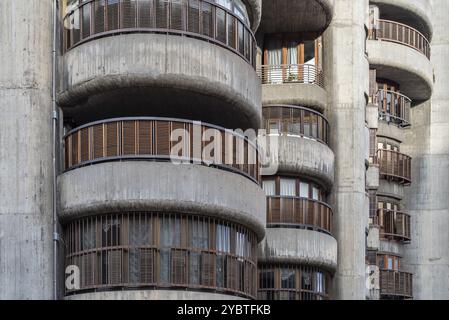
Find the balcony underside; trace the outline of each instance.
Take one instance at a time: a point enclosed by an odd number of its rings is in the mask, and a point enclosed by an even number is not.
[[[377,77],[396,82],[400,85],[401,93],[410,98],[414,104],[430,99],[433,87],[433,70],[432,65],[427,57],[413,48],[402,44],[385,41],[368,40],[367,43],[367,49],[370,63],[370,67],[377,70]]]
[[[58,186],[60,191],[59,208],[60,219],[64,222],[86,216],[128,211],[180,212],[210,216],[235,222],[247,227],[257,234],[260,239],[264,236],[265,220],[266,211],[265,206],[266,202],[264,193],[257,184],[242,176],[232,173],[199,165],[179,165],[168,163],[141,161],[122,161],[96,164],[76,169],[62,174],[58,180]]]
[[[57,101],[64,109],[66,117],[72,117],[77,125],[107,117],[148,115],[183,118],[205,121],[231,128],[240,128],[259,127],[261,119],[261,104],[260,81],[251,65],[239,56],[229,50],[201,40],[173,35],[151,34],[125,34],[90,41],[72,49],[63,56],[63,72]]]
[[[433,31],[433,25],[430,18],[432,11],[429,0],[371,0],[370,4],[378,6],[380,11],[381,18],[384,19],[391,20],[406,24],[420,31],[427,39],[431,40]]]
[[[264,33],[307,32],[313,33],[318,36],[325,30],[332,20],[333,12],[333,3],[329,0],[280,0],[276,1],[270,0],[263,0],[263,4],[262,19],[259,30]]]
[[[335,271],[337,264],[337,241],[331,236],[321,232],[299,229],[269,228],[266,232],[266,238],[259,245],[259,262],[265,263],[284,264],[294,264],[309,265],[323,268],[330,271]]]

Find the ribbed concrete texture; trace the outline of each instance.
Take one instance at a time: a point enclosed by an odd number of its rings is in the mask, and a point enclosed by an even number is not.
[[[0,55],[2,62],[0,69],[0,107],[2,114],[0,129],[0,299],[50,299],[52,294],[52,130],[51,77],[52,27],[52,0],[1,0],[0,5]]]
[[[411,112],[416,127],[407,139],[409,149],[414,156],[413,171],[414,176],[420,180],[407,193],[408,207],[412,216],[412,242],[407,248],[405,255],[405,262],[414,273],[414,293],[415,299],[449,299],[449,199],[448,195],[449,185],[449,112],[449,92],[448,88],[449,78],[449,29],[447,25],[447,18],[449,14],[449,2],[445,0],[432,0],[433,12],[432,18],[434,33],[432,44],[432,61],[434,65],[435,77],[434,93],[431,102]]]
[[[365,192],[365,147],[366,141],[365,112],[366,102],[364,94],[368,91],[368,62],[365,56],[365,35],[364,26],[368,9],[368,0],[339,0],[335,2],[334,18],[329,28],[324,35],[324,61],[325,79],[330,101],[327,115],[331,124],[331,147],[335,154],[335,182],[332,194],[332,205],[334,209],[334,228],[338,246],[338,265],[334,279],[335,299],[365,299],[365,229],[367,225],[368,215]]]

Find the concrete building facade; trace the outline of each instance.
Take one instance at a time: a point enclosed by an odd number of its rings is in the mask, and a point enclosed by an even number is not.
[[[0,2],[0,56],[7,60],[0,68],[0,106],[6,116],[0,128],[0,299],[210,299],[313,300],[336,299],[449,299],[449,205],[448,198],[449,137],[447,113],[449,106],[449,36],[446,24],[449,6],[444,0],[4,0]]]

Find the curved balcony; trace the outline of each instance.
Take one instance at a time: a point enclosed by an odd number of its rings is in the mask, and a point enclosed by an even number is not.
[[[128,212],[83,218],[72,222],[65,226],[66,265],[77,265],[80,270],[80,289],[66,290],[66,295],[109,290],[174,290],[209,291],[255,299],[257,284],[257,267],[256,263],[257,247],[257,236],[241,225],[214,218],[183,214],[171,214],[147,212]]]
[[[431,40],[433,31],[433,26],[431,18],[432,8],[429,0],[370,0],[370,4],[378,6],[382,19],[396,21],[407,24],[423,33],[427,39]]]
[[[431,55],[430,43],[424,35],[417,30],[407,25],[393,21],[379,19],[378,29],[370,30],[370,40],[380,40],[393,42],[408,46],[412,48],[425,55],[429,60]]]
[[[80,4],[80,8],[68,13],[79,18],[79,29],[74,29],[69,25],[66,29],[66,34],[72,34],[70,50],[66,51],[62,58],[61,75],[58,86],[58,103],[64,110],[65,117],[81,124],[112,117],[153,115],[157,116],[200,120],[231,128],[259,128],[261,120],[261,92],[260,81],[254,69],[256,44],[250,29],[234,13],[207,0],[158,1],[148,0],[135,2],[123,1],[110,2],[96,11],[94,5],[101,2],[89,0]],[[161,15],[157,13],[161,6],[167,10]],[[79,32],[79,41],[73,41],[75,32]],[[83,18],[86,17],[86,28],[83,28]],[[100,24],[100,30],[95,29]]]
[[[275,1],[271,0],[263,0],[262,20],[259,30],[264,33],[290,33],[307,31],[316,35],[322,34],[331,22],[333,15],[333,2],[330,0],[279,0]],[[294,12],[294,18],[291,16]]]
[[[259,264],[273,264],[304,265],[318,267],[330,271],[334,271],[337,266],[337,242],[335,238],[328,234],[323,232],[317,232],[312,230],[284,228],[266,228],[266,238],[259,244],[259,249],[258,260]]]
[[[288,84],[292,83],[307,84],[314,84],[324,88],[324,79],[322,71],[314,65],[303,64],[301,65],[263,65],[256,70],[263,84]]]
[[[378,209],[375,224],[379,225],[380,229],[380,234],[382,238],[400,241],[407,243],[411,241],[411,219],[410,215],[402,212],[384,209]]]
[[[412,103],[411,99],[404,95],[397,92],[392,91],[388,90],[379,90],[373,100],[375,104],[377,104],[379,108],[379,119],[388,123],[392,123],[400,127],[405,127],[410,126],[410,111]]]
[[[236,12],[226,8],[209,0],[141,0],[137,2],[124,0],[89,0],[80,2],[78,6],[68,13],[64,18],[64,47],[65,51],[88,41],[103,37],[126,33],[166,33],[198,38],[224,47],[238,55],[255,67],[257,43],[249,26],[249,22],[238,16]]]
[[[269,196],[267,199],[267,228],[292,228],[312,230],[326,233],[330,235],[332,231],[332,220],[333,212],[329,205],[322,202],[306,198],[295,197]]]
[[[233,172],[246,177],[259,184],[259,166],[260,166],[257,146],[246,138],[229,130],[217,126],[176,119],[160,118],[120,118],[91,123],[75,129],[68,133],[65,138],[65,170],[72,170],[80,167],[103,162],[131,160],[143,160],[172,161],[205,165]]]
[[[381,177],[387,180],[391,180],[399,183],[405,185],[410,185],[412,180],[411,175],[411,157],[396,151],[381,149],[377,152],[380,173]]]
[[[413,275],[409,273],[390,270],[380,270],[380,290],[381,298],[406,299],[411,299],[413,296],[413,283],[412,281]]]
[[[320,113],[308,108],[299,106],[283,105],[277,104],[275,105],[267,105],[263,106],[263,115],[264,127],[267,131],[267,135],[282,135],[295,136],[315,140],[328,145],[329,141],[329,135],[330,129],[328,120]]]
[[[433,88],[433,67],[429,59],[430,55],[430,45],[428,40],[417,30],[405,25],[392,21],[380,20],[379,24],[380,28],[370,30],[370,35],[367,42],[368,59],[370,64],[370,68],[376,69],[377,77],[389,80],[399,84],[401,88],[401,93],[414,101],[418,102],[428,100],[431,96]]]
[[[329,300],[331,284],[331,273],[316,267],[282,264],[278,265],[268,264],[259,264],[259,277],[258,300]]]

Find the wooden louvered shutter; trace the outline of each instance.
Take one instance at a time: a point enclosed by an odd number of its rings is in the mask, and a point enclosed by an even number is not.
[[[112,123],[107,123],[106,126],[106,156],[109,157],[118,156],[118,123],[114,122]]]
[[[215,286],[215,280],[214,282],[215,274],[215,255],[211,253],[206,252],[202,252],[201,257],[201,285],[211,287]]]
[[[187,282],[187,255],[186,251],[182,250],[178,250],[172,249],[171,252],[171,280],[173,284],[186,284]]]
[[[153,141],[152,122],[150,121],[140,121],[138,124],[138,146],[139,150],[138,154],[143,155],[152,155],[153,153]]]
[[[152,249],[140,249],[140,275],[141,283],[147,284],[151,284],[155,282],[154,279],[154,250]]]
[[[90,143],[89,138],[89,128],[85,128],[81,130],[81,162],[84,162],[89,161],[90,157],[89,156],[89,147]]]
[[[121,275],[122,267],[122,251],[120,250],[113,250],[108,252],[108,258],[109,276],[108,283],[111,284],[118,284],[122,282],[122,273]]]
[[[179,150],[179,152],[176,156],[182,157],[184,155],[181,153],[187,154],[188,152],[189,151],[185,149],[188,147],[187,142],[188,137],[187,137],[183,134],[182,138],[178,138],[183,140],[182,141],[184,145],[182,146],[182,150]],[[172,122],[172,128],[173,132],[180,129],[185,131],[186,133],[186,124],[181,122]],[[179,144],[177,143],[181,143],[181,140],[176,141],[170,142],[170,151],[173,146]],[[168,139],[169,141],[170,139],[171,131]],[[170,154],[171,156],[171,151]]]
[[[104,138],[103,125],[101,124],[93,127],[93,155],[94,159],[102,158],[104,155]]]
[[[199,33],[199,1],[197,0],[191,0],[189,1],[188,14],[188,31],[194,33]]]
[[[170,122],[164,121],[158,121],[160,122],[156,122],[156,154],[159,156],[170,156]]]
[[[95,284],[94,273],[95,255],[97,254],[93,253],[88,253],[90,254],[86,254],[81,257],[81,270],[80,274],[81,278],[81,286],[84,287],[89,287]]]
[[[303,204],[304,200],[300,199],[296,199],[295,204],[295,217],[294,223],[299,224],[305,224],[304,217],[304,213]]]
[[[396,212],[395,216],[396,214],[395,224],[396,228],[395,233],[399,235],[405,235],[404,224],[405,223],[404,219],[404,215],[402,214],[397,214]]]
[[[271,205],[270,209],[272,222],[279,222],[281,217],[280,206],[280,198],[272,198]]]
[[[71,154],[72,159],[71,160],[72,166],[75,166],[79,164],[79,137],[80,133],[78,132],[77,132],[72,135],[71,140],[72,141]]]
[[[136,149],[136,122],[134,121],[124,121],[122,124],[122,154],[125,155],[135,155],[137,154]]]

